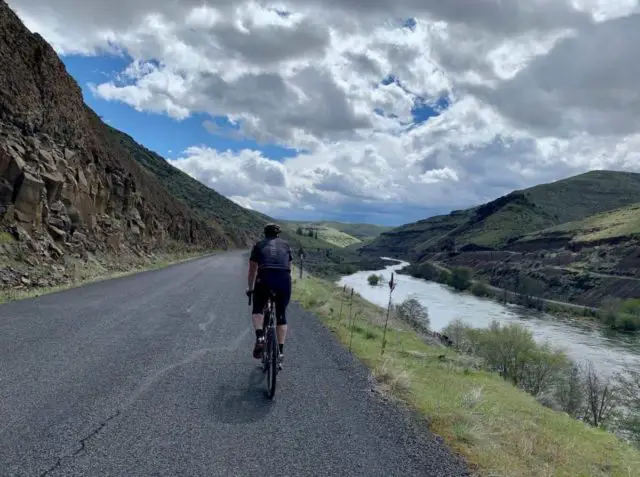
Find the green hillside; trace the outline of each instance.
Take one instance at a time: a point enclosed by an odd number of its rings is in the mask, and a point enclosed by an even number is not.
[[[593,171],[566,179],[510,193],[491,202],[469,209],[431,218],[397,228],[385,233],[363,248],[368,253],[383,254],[388,253],[400,256],[418,258],[426,253],[448,250],[483,249],[498,249],[524,235],[572,221],[581,220],[595,214],[623,207],[640,201],[640,174],[609,171]]]
[[[346,247],[361,242],[360,240],[335,228],[328,226],[323,223],[285,221],[284,222],[292,232],[296,233],[296,235],[306,237],[313,236],[317,233],[318,238],[327,242],[337,247]]]
[[[350,223],[330,221],[320,223],[326,227],[330,227],[356,238],[362,241],[366,241],[374,238],[385,232],[393,229],[393,227],[359,223]]]
[[[365,243],[370,242],[384,232],[393,229],[390,227],[367,224],[356,224],[331,221],[290,221],[286,220],[282,222],[287,224],[291,230],[296,231],[301,228],[304,235],[308,235],[311,231],[318,233],[318,238],[339,247],[343,248]]]
[[[513,243],[520,244],[535,241],[555,241],[563,239],[568,242],[586,244],[612,240],[629,239],[640,236],[640,204],[634,204],[630,206],[601,213],[577,221],[573,221],[525,235]]]

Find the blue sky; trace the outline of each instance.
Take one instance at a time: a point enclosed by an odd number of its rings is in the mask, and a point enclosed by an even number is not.
[[[236,128],[223,117],[214,118],[204,114],[193,114],[185,120],[179,121],[171,118],[165,114],[152,113],[139,111],[124,103],[104,100],[94,95],[90,89],[89,84],[98,84],[111,80],[131,63],[132,59],[126,56],[105,55],[93,56],[68,55],[61,57],[68,71],[78,82],[82,89],[85,101],[108,124],[130,135],[138,142],[169,160],[174,159],[188,147],[201,145],[214,148],[221,151],[227,150],[238,151],[246,148],[262,150],[267,157],[277,160],[297,155],[295,150],[273,145],[260,145],[254,141],[246,139],[240,140],[210,133],[203,125],[205,120],[213,121],[222,131],[233,132]]]
[[[122,102],[105,100],[93,94],[89,85],[102,83],[111,80],[131,63],[132,59],[126,56],[104,55],[95,56],[63,55],[62,59],[68,71],[78,82],[82,89],[85,101],[108,124],[130,135],[141,144],[171,161],[179,157],[180,153],[192,145],[210,147],[220,151],[249,149],[261,151],[264,156],[277,161],[282,161],[298,153],[293,149],[271,144],[261,144],[249,139],[239,139],[225,136],[225,131],[230,133],[238,129],[224,117],[212,117],[205,114],[192,114],[186,119],[178,121],[163,113],[154,113],[139,111]],[[421,219],[428,215],[442,213],[444,209],[427,209],[420,207],[407,207],[400,204],[389,204],[389,208],[383,211],[363,205],[361,209],[336,210],[319,218],[315,212],[293,209],[284,214],[280,214],[279,219],[306,220],[322,219],[372,223],[384,225],[398,225]],[[412,110],[413,122],[406,125],[412,128],[438,115],[449,106],[449,98],[439,98],[430,105],[421,96],[416,96]],[[216,124],[222,134],[212,134],[202,125],[207,120]],[[380,81],[381,86],[394,82],[403,88],[402,83],[396,76],[390,75]],[[385,115],[383,110],[375,110],[378,114]]]

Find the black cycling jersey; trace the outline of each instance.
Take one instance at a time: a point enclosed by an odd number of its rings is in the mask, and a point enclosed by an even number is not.
[[[267,269],[274,270],[290,270],[290,264],[293,259],[289,244],[285,240],[278,238],[265,238],[255,244],[252,250],[250,260],[258,263],[258,271]]]

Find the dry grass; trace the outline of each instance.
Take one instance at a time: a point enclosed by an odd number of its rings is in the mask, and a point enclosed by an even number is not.
[[[400,323],[391,323],[384,360],[380,356],[383,311],[355,295],[354,309],[360,312],[352,343],[353,353],[369,366],[381,387],[387,392],[406,402],[429,419],[432,431],[442,436],[450,447],[459,452],[484,476],[501,477],[636,477],[640,468],[640,452],[605,431],[588,427],[564,414],[555,412],[541,405],[531,396],[517,389],[497,376],[477,369],[477,363],[449,349],[429,344]],[[348,309],[339,316],[341,289],[312,276],[294,282],[294,298],[304,307],[317,314],[345,345],[349,345]]]

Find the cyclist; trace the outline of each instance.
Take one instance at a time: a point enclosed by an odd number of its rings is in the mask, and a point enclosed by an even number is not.
[[[264,238],[255,244],[252,249],[249,261],[247,296],[254,292],[252,314],[252,319],[256,337],[253,353],[254,358],[261,360],[265,342],[263,326],[263,310],[271,290],[275,293],[276,322],[277,326],[276,332],[279,346],[279,365],[281,369],[284,356],[283,351],[287,329],[286,310],[291,297],[291,263],[293,259],[289,244],[279,237],[281,230],[277,224],[269,223],[264,228]]]

